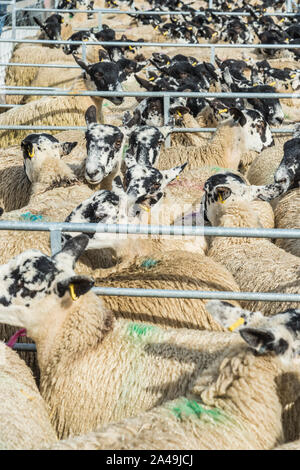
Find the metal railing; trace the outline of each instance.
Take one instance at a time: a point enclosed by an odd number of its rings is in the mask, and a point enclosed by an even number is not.
[[[87,224],[61,223],[51,222],[29,222],[9,221],[1,220],[0,225],[0,230],[50,231],[51,254],[56,254],[61,248],[61,232],[109,233],[152,235],[212,236],[231,237],[282,238],[300,239],[300,230],[290,229],[248,229],[213,227],[176,226],[162,226]],[[199,93],[167,92],[77,92],[54,89],[26,88],[17,87],[6,89],[1,90],[7,95],[66,96],[98,96],[105,97],[116,96],[143,97],[152,96],[163,97],[164,103],[164,123],[168,124],[169,118],[170,98],[182,96],[190,97],[223,98],[231,97],[238,98],[300,98],[300,94],[294,93]],[[272,301],[300,302],[300,294],[286,294],[270,292],[217,292],[151,289],[139,289],[96,287],[92,289],[97,295],[173,298]],[[262,49],[288,48],[288,45],[260,44],[187,44],[146,42],[142,43],[132,41],[124,42],[104,42],[56,41],[60,44],[82,45],[83,58],[86,58],[86,47],[90,45],[156,47],[176,47],[210,48],[210,61],[215,62],[215,52],[217,48]],[[92,12],[98,15],[98,29],[102,28],[103,15],[110,14],[161,15],[189,15],[191,12],[124,11],[116,9],[96,9]],[[0,42],[52,44],[50,40],[16,40],[16,32],[18,28],[16,24],[16,0],[0,3],[12,5],[12,24],[13,38],[1,40]],[[0,129],[34,129],[38,130],[85,129],[81,126],[1,126]],[[65,68],[81,68],[77,65],[33,64],[11,63],[0,63],[0,66],[50,67]],[[37,9],[22,9],[22,11],[29,11],[59,13],[91,13],[90,10],[75,10]],[[287,0],[286,5],[286,12],[265,13],[264,16],[295,16],[292,12],[292,0]],[[215,128],[202,128],[173,128],[177,132],[212,132]],[[216,12],[217,15],[233,16],[249,16],[249,13],[221,12]],[[17,344],[14,349],[23,350],[35,350],[35,346],[28,344]],[[275,133],[290,132],[294,130],[290,129],[271,129]],[[209,7],[213,9],[213,0],[209,0]],[[290,48],[299,49],[300,45],[294,45]],[[198,14],[206,14],[199,10]]]

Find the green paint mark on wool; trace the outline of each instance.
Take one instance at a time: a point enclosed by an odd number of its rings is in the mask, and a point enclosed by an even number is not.
[[[155,331],[155,327],[154,327],[150,325],[138,324],[134,323],[130,323],[128,326],[128,329],[130,336],[138,338],[144,338],[148,336],[153,332]]]
[[[147,268],[145,269],[149,269],[155,266],[158,262],[159,261],[149,258],[142,261],[141,266],[142,267]]]
[[[218,422],[222,416],[222,412],[216,408],[213,409],[205,408],[201,405],[195,400],[188,400],[187,398],[179,399],[176,406],[171,410],[178,420],[182,420],[187,417],[191,416],[195,416],[198,418],[205,416],[210,416],[213,420]]]
[[[216,166],[215,167],[211,167],[211,170],[215,172],[222,171],[232,171],[229,169]]]
[[[32,212],[27,212],[25,213],[20,215],[20,219],[26,221],[34,222],[37,221],[41,221],[43,220],[43,216],[41,215],[37,215],[30,213]]]
[[[108,103],[103,103],[102,107],[103,106],[108,106],[110,104]]]

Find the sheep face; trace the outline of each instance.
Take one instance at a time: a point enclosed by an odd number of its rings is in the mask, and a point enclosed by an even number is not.
[[[204,188],[205,193],[204,198],[204,214],[205,220],[209,221],[213,226],[217,226],[220,218],[225,211],[228,204],[237,201],[243,201],[250,202],[258,199],[266,201],[269,201],[283,193],[282,185],[278,184],[272,184],[264,186],[250,186],[240,176],[230,172],[219,173],[210,177],[205,183]]]
[[[187,163],[169,170],[160,171],[148,165],[136,164],[135,158],[127,154],[125,162],[127,167],[124,181],[128,200],[128,207],[130,207],[134,204],[142,204],[142,208],[149,208],[156,204],[161,198],[163,196],[165,187],[181,173],[187,164]]]
[[[71,296],[81,296],[93,287],[93,282],[89,277],[75,275],[74,270],[75,262],[85,249],[89,238],[83,234],[68,241],[62,250],[52,257],[47,256],[37,250],[26,251],[13,258],[7,264],[0,266],[0,322],[16,326],[22,326],[34,334],[43,323],[44,319],[49,315],[49,310],[58,307],[65,309],[71,305]],[[72,285],[71,293],[68,289]]]
[[[160,151],[161,145],[163,143],[168,132],[167,131],[163,134],[158,128],[149,126],[143,126],[139,127],[132,132],[129,138],[129,146],[128,153],[134,156],[137,163],[141,163],[153,166],[158,156]],[[171,131],[171,128],[168,129]]]
[[[60,143],[56,138],[49,134],[43,133],[41,134],[29,134],[21,143],[21,147],[23,152],[24,162],[24,170],[30,182],[32,183],[38,180],[39,173],[43,164],[47,158],[52,160],[59,159],[64,155],[68,155],[77,144],[77,142],[70,142]]]
[[[70,41],[94,41],[96,42],[97,40],[93,33],[89,31],[78,31],[70,36],[67,40]],[[62,47],[64,54],[69,55],[73,53],[78,51],[81,46],[79,45],[66,44]]]
[[[269,127],[262,114],[258,111],[249,109],[239,110],[236,108],[231,108],[229,113],[233,116],[235,123],[239,125],[241,133],[240,137],[244,142],[246,150],[253,150],[257,152],[261,152],[265,148],[274,145],[274,141]]]
[[[275,173],[274,178],[275,182],[282,185],[284,191],[295,188],[299,187],[300,177],[300,138],[297,137],[290,140],[284,144],[284,156],[280,164]]]
[[[284,362],[288,362],[293,359],[299,360],[300,346],[300,309],[290,309],[279,313],[270,317],[266,317],[260,312],[251,312],[234,306],[227,302],[217,301],[211,301],[206,304],[206,308],[221,325],[233,332],[239,332],[243,338],[257,354],[263,354],[270,352],[277,356]]]
[[[63,21],[63,17],[60,15],[51,15],[45,22],[43,25],[38,18],[34,17],[35,22],[40,26],[41,30],[45,32],[46,36],[51,40],[61,40],[61,24]],[[60,47],[59,45],[56,47]]]
[[[97,184],[114,171],[117,171],[122,156],[124,135],[118,127],[110,125],[102,125],[94,123],[89,123],[87,131],[85,135],[86,139],[87,155],[85,173],[86,180],[91,184]]]

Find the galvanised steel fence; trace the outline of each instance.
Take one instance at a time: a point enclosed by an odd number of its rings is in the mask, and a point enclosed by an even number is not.
[[[2,220],[0,224],[0,230],[49,231],[50,235],[51,252],[55,255],[61,248],[61,232],[107,233],[163,235],[241,237],[270,238],[283,238],[300,239],[300,229],[248,229],[215,227],[130,225],[84,224],[45,222],[30,222],[8,221]],[[156,92],[76,92],[46,87],[3,87],[3,94],[8,95],[64,96],[99,96],[104,97],[115,96],[146,97],[150,96],[163,97],[164,103],[164,118],[166,125],[169,121],[170,98],[178,96],[216,98],[261,98],[265,99],[278,98],[285,98],[300,99],[300,93],[210,93]],[[235,300],[276,301],[300,302],[300,294],[291,294],[260,292],[217,292],[153,289],[143,289],[95,287],[94,292],[99,295],[114,295],[142,297],[152,297]],[[287,45],[261,44],[184,44],[147,42],[143,43],[131,41],[125,42],[105,42],[55,41],[59,44],[82,45],[82,58],[86,59],[86,47],[92,45],[154,47],[177,47],[210,48],[210,62],[214,63],[216,49],[229,48],[250,49],[263,48],[287,48]],[[164,15],[189,15],[189,12],[126,11],[115,9],[94,9],[93,13],[98,14],[98,29],[102,28],[103,16],[109,14]],[[0,1],[0,4],[12,5],[12,37],[8,39],[0,39],[0,43],[25,43],[50,44],[54,42],[48,40],[16,39],[18,27],[16,23],[17,4],[15,0],[11,2]],[[29,129],[41,130],[86,129],[79,126],[0,126],[0,129]],[[11,65],[15,66],[69,68],[81,68],[77,65],[14,63],[0,61],[0,67]],[[56,13],[91,13],[91,10],[84,10],[32,9],[23,8],[23,12],[28,11]],[[294,1],[288,0],[286,4],[286,12],[274,12],[270,16],[294,16],[293,7]],[[173,128],[177,132],[212,132],[215,128],[202,128]],[[237,16],[248,16],[249,13],[220,12],[216,10],[216,15]],[[17,344],[14,349],[35,350],[35,346],[30,344]],[[271,129],[275,133],[293,132],[292,128],[281,129]],[[213,8],[213,1],[209,0],[209,8]],[[293,45],[292,48],[299,49],[300,45]],[[198,14],[205,14],[199,10]]]

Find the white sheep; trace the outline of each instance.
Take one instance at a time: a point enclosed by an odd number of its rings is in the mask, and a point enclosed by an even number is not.
[[[3,169],[0,169],[0,197],[3,203],[2,207],[6,211],[10,211],[22,208],[28,204],[31,196],[34,192],[33,186],[38,183],[45,189],[52,184],[64,184],[66,179],[74,181],[76,178],[70,169],[67,177],[68,168],[65,163],[60,162],[61,157],[70,153],[78,142],[66,142],[60,143],[56,138],[49,134],[29,134],[21,143],[21,152],[15,151],[14,159],[6,154],[10,152],[4,151],[2,163]],[[19,153],[23,152],[23,161],[20,159]],[[59,173],[62,168],[62,174]]]
[[[73,87],[69,92],[70,96],[45,97],[26,104],[21,109],[14,108],[0,115],[0,125],[19,125],[23,124],[30,125],[68,125],[72,126],[76,125],[80,126],[84,125],[84,114],[86,110],[90,105],[94,104],[97,109],[97,115],[100,121],[103,122],[102,109],[103,98],[99,97],[79,96],[71,96],[73,93],[90,90],[105,91],[122,91],[120,79],[121,70],[119,66],[114,63],[102,62],[90,65],[76,58],[77,63],[86,71],[85,76],[79,77],[74,83]],[[18,141],[26,136],[26,131],[4,130],[0,134],[0,147],[6,147]],[[124,99],[117,97],[108,98],[116,104],[121,104]]]
[[[299,330],[297,326],[300,316],[300,311],[293,310],[281,313],[268,319],[263,318],[254,326],[240,328],[241,341],[228,349],[225,357],[219,357],[200,377],[196,377],[187,393],[141,414],[114,424],[109,424],[93,432],[56,443],[51,449],[81,449],[98,450],[102,449],[135,450],[191,450],[255,450],[271,449],[285,442],[285,432],[282,416],[286,405],[299,399]]]
[[[231,273],[242,291],[259,292],[299,293],[299,285],[296,281],[300,265],[299,258],[288,253],[274,245],[270,240],[261,238],[225,237],[211,237],[211,243],[208,253],[214,260],[224,264]],[[230,227],[247,227],[251,228],[262,227],[255,209],[257,203],[256,199],[271,199],[282,192],[280,185],[272,185],[264,187],[248,186],[243,179],[229,172],[227,173],[214,175],[205,182],[205,213],[208,220],[213,226]],[[266,315],[273,315],[276,311],[298,306],[295,302],[242,301],[242,304],[251,310],[260,310]]]
[[[230,346],[240,341],[237,335],[226,332],[214,332],[172,329],[164,330],[154,326],[114,319],[112,313],[106,309],[101,298],[89,291],[94,283],[91,279],[74,273],[73,266],[88,244],[88,237],[81,235],[68,241],[62,251],[51,257],[47,256],[36,250],[24,252],[0,267],[1,302],[0,307],[0,321],[15,326],[26,328],[28,335],[36,342],[38,361],[41,373],[40,390],[50,410],[51,420],[60,438],[93,430],[96,426],[128,417],[184,394],[197,377],[217,358],[226,354]]]
[[[42,398],[33,379],[31,372],[25,364],[12,349],[0,341],[0,374],[1,380],[0,399],[0,450],[28,450],[54,443],[57,439],[55,432],[50,423],[49,410]]]
[[[163,169],[166,165],[168,166],[181,163],[186,160],[188,160],[190,168],[198,168],[202,166],[214,165],[237,170],[241,159],[242,154],[249,150],[253,150],[260,152],[264,148],[272,145],[273,141],[270,129],[259,111],[249,110],[239,110],[233,107],[230,111],[234,118],[225,121],[221,123],[213,137],[208,143],[199,147],[177,147],[163,150],[160,155],[159,164],[159,168]]]

